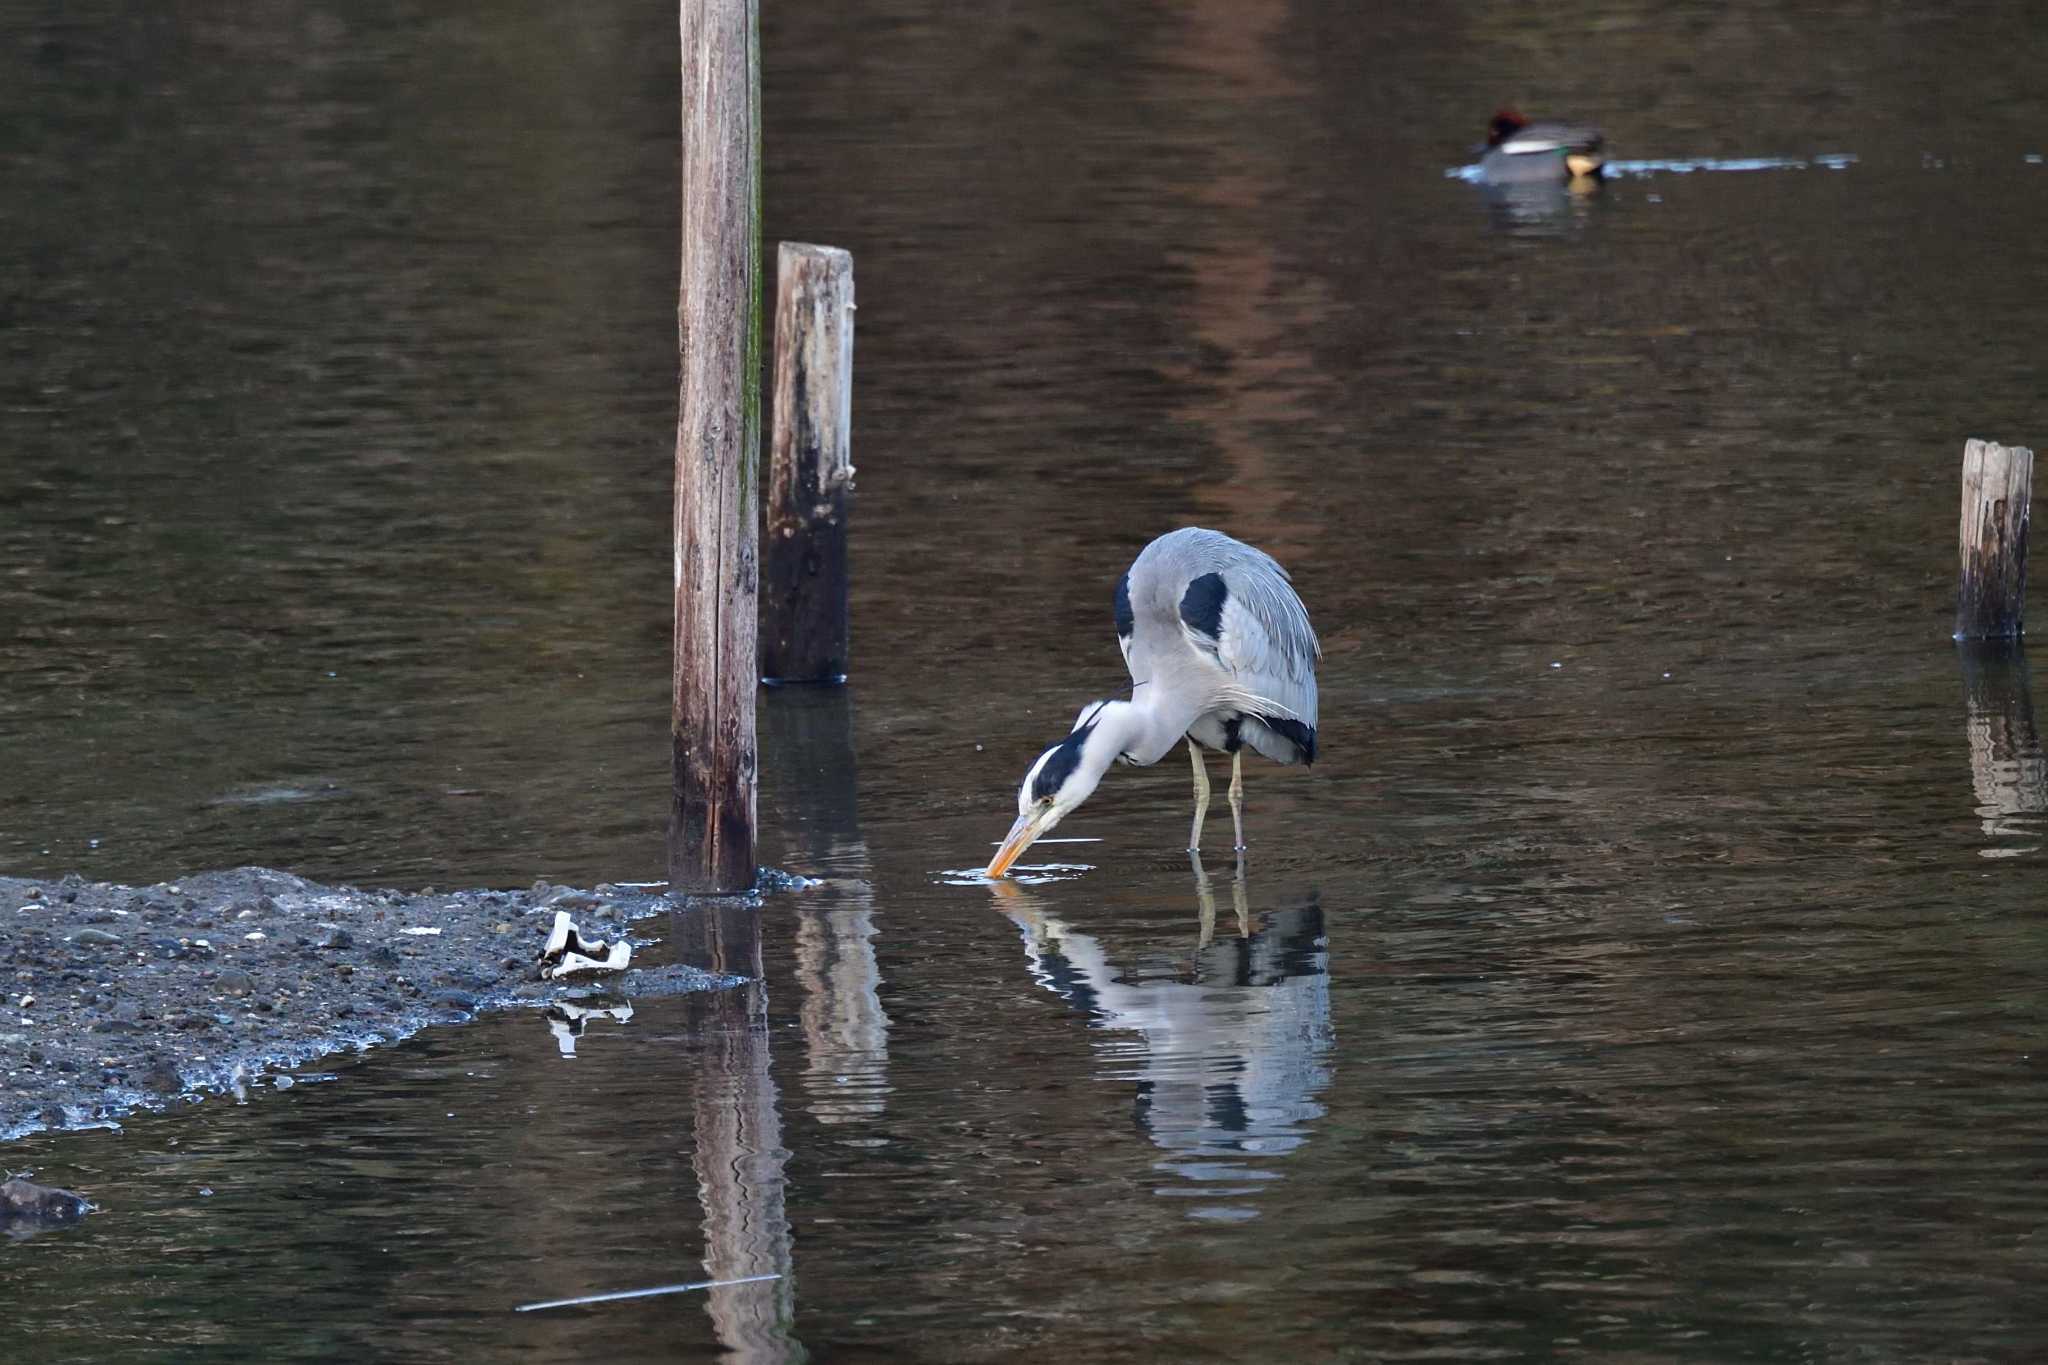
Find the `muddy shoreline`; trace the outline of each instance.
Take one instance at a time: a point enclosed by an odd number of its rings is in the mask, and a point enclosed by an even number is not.
[[[727,986],[734,980],[679,965],[647,965],[645,949],[658,941],[631,927],[672,908],[665,896],[641,888],[604,885],[589,890],[537,884],[527,891],[402,892],[317,884],[280,871],[246,866],[143,887],[89,881],[74,874],[55,881],[0,877],[0,1142],[43,1129],[105,1125],[130,1112],[236,1089],[324,1056],[396,1041],[432,1023],[459,1022],[487,1009],[605,1002]],[[559,909],[593,937],[634,941],[636,965],[623,972],[555,982],[540,981],[535,958]]]

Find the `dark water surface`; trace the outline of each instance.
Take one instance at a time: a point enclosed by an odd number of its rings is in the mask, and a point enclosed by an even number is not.
[[[107,1209],[81,1229],[0,1248],[9,1360],[1340,1359],[2020,1360],[2048,1336],[2043,770],[2022,666],[1962,659],[1948,640],[1958,457],[1966,435],[2041,444],[2048,33],[2024,6],[1274,3],[873,3],[764,7],[768,233],[850,247],[859,271],[855,677],[847,693],[764,695],[764,856],[826,882],[761,911],[763,985],[714,1000],[650,1001],[566,1044],[537,1016],[498,1018],[334,1065],[331,1080],[9,1146],[5,1164],[90,1191]],[[0,4],[0,869],[145,881],[250,861],[352,883],[497,885],[659,876],[665,811],[675,207],[673,10],[610,4]],[[1187,864],[1185,766],[1119,772],[1035,859],[1075,865],[1034,885],[957,884],[1009,823],[1016,778],[1085,700],[1119,688],[1108,589],[1147,538],[1187,522],[1225,527],[1289,563],[1324,639],[1322,759],[1312,772],[1249,769],[1249,874]],[[1633,173],[1598,193],[1500,201],[1446,174],[1501,101],[1600,120]],[[550,1313],[512,1313],[531,1300],[762,1272],[770,1283]],[[1660,173],[1658,164],[1750,157],[1842,167]]]

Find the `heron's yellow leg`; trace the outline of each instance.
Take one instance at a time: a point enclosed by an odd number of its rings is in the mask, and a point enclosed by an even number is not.
[[[1201,750],[1191,738],[1188,745],[1193,771],[1194,795],[1194,810],[1189,847],[1190,853],[1199,851],[1201,834],[1210,798],[1210,786]]]
[[[1241,750],[1232,754],[1232,778],[1228,792],[1229,803],[1232,811],[1236,850],[1242,852],[1246,847],[1242,823],[1242,801]]]

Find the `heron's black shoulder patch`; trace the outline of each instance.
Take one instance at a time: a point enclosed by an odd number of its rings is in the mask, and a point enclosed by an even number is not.
[[[1049,750],[1033,778],[1032,795],[1034,800],[1043,800],[1054,795],[1078,766],[1083,745],[1095,727],[1092,722],[1077,728],[1065,739]]]
[[[1189,629],[1212,640],[1220,639],[1223,613],[1229,594],[1221,573],[1211,572],[1195,578],[1188,585],[1179,604],[1179,614]]]
[[[1130,639],[1134,632],[1134,617],[1129,588],[1129,575],[1128,571],[1119,578],[1114,597],[1114,615],[1116,631],[1120,639]]]
[[[1316,757],[1317,732],[1315,728],[1293,719],[1266,718],[1263,722],[1273,732],[1297,746],[1301,751],[1303,763],[1312,765]]]

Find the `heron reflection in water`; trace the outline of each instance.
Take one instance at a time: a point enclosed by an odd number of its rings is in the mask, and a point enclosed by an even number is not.
[[[1243,876],[1231,879],[1232,919],[1218,925],[1215,891],[1198,858],[1192,857],[1200,919],[1187,971],[1173,978],[1138,978],[1115,964],[1099,938],[1076,930],[1034,893],[1009,880],[990,882],[995,905],[1021,930],[1028,970],[1039,985],[1087,1016],[1090,1027],[1104,1032],[1093,1049],[1107,1077],[1137,1084],[1136,1120],[1151,1141],[1171,1155],[1162,1165],[1199,1184],[1170,1193],[1213,1196],[1249,1195],[1279,1175],[1247,1160],[1287,1154],[1307,1140],[1309,1125],[1326,1112],[1318,1097],[1329,1083],[1332,1034],[1328,987],[1328,946],[1321,907],[1313,894],[1290,908],[1251,915]],[[1196,1216],[1250,1217],[1254,1211],[1242,1206],[1197,1208]]]

